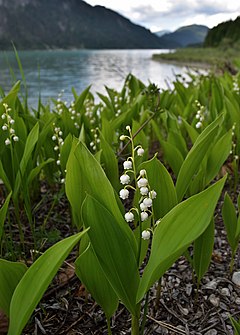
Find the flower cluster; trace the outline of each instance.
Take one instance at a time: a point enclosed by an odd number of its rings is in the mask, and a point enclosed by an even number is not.
[[[233,85],[233,91],[237,93],[238,94],[240,94],[240,89],[237,79],[234,78]]]
[[[150,188],[147,176],[146,170],[141,169],[138,178],[136,175],[134,163],[135,154],[141,157],[144,153],[144,149],[140,145],[134,148],[133,145],[130,126],[125,127],[129,132],[131,136],[121,135],[120,138],[121,141],[128,139],[132,142],[132,157],[128,157],[123,163],[124,173],[120,177],[120,183],[125,186],[120,190],[119,194],[120,198],[124,200],[129,198],[129,189],[138,190],[140,195],[139,206],[138,208],[133,207],[126,213],[124,217],[127,222],[133,222],[135,219],[134,213],[136,212],[140,222],[146,221],[152,214],[152,210],[153,199],[155,199],[157,195],[155,191]],[[151,234],[149,230],[142,230],[142,239],[149,239]],[[136,184],[134,188],[131,184],[131,179],[129,175],[131,172],[134,176],[135,182]]]
[[[236,153],[236,145],[235,141],[234,137],[235,139],[235,134],[236,124],[234,123],[232,127],[232,149],[230,151],[230,155],[233,155],[235,160],[238,160],[239,158],[239,157]]]
[[[13,119],[9,113],[11,112],[11,108],[5,103],[3,103],[3,106],[5,110],[1,117],[4,122],[3,127],[2,125],[2,130],[8,132],[8,136],[5,141],[5,145],[7,146],[11,144],[13,142],[11,141],[17,142],[19,141],[19,137],[16,135],[14,127],[15,120]]]
[[[114,97],[114,107],[116,111],[116,116],[119,116],[121,113],[122,97],[117,95]]]
[[[100,142],[99,134],[98,129],[99,128],[94,128],[96,129],[91,129],[91,131],[93,134],[93,139],[90,143],[90,147],[91,147],[93,151],[96,151],[98,146]]]
[[[72,101],[69,108],[68,109],[69,112],[71,116],[70,117],[71,119],[74,123],[74,125],[76,129],[80,129],[79,121],[80,117],[80,113],[77,113],[75,109],[75,105],[73,101]]]
[[[202,127],[203,125],[204,117],[205,107],[203,105],[202,106],[198,100],[195,100],[196,105],[198,109],[195,117],[198,121],[195,126],[198,129]]]
[[[60,166],[61,164],[61,155],[60,150],[64,143],[64,141],[62,137],[63,133],[60,127],[56,127],[55,124],[56,123],[53,123],[54,129],[54,133],[52,137],[52,139],[54,143],[54,150],[57,154],[56,164]],[[59,173],[58,173],[61,180],[61,183],[63,183],[65,182],[64,178],[61,178],[61,172],[59,168]]]

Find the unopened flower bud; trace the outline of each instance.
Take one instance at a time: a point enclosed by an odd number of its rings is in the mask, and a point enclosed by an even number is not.
[[[156,191],[153,190],[149,192],[149,198],[154,199],[155,199],[157,195]]]
[[[15,142],[19,141],[19,137],[17,136],[13,136],[13,141]]]
[[[146,175],[146,171],[147,170],[144,169],[140,170],[139,174],[141,175],[139,176],[143,176],[142,177]]]

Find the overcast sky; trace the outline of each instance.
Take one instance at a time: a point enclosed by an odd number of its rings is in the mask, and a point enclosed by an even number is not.
[[[240,13],[240,0],[84,0],[91,5],[101,5],[118,12],[128,18],[133,22],[141,25],[151,30],[151,31],[168,30],[173,31],[180,27],[196,23],[206,25],[211,28],[221,22],[236,18]]]

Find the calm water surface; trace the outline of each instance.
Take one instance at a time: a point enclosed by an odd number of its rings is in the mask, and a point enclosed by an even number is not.
[[[42,99],[45,103],[52,98],[57,98],[59,92],[64,89],[64,99],[70,101],[72,98],[71,88],[73,87],[79,93],[85,89],[88,85],[92,85],[91,91],[95,94],[97,92],[105,93],[104,85],[120,91],[127,74],[131,73],[147,84],[153,82],[162,88],[166,88],[166,82],[171,83],[174,79],[176,74],[182,74],[186,73],[186,68],[184,67],[160,63],[151,59],[152,53],[158,53],[167,52],[167,50],[59,50],[55,51],[21,51],[19,54],[27,82],[28,88],[29,101],[30,105],[37,106],[38,96],[40,91]],[[10,88],[13,82],[9,70],[9,63],[12,68],[17,79],[21,79],[15,56],[13,52],[0,52],[0,85],[6,93]]]

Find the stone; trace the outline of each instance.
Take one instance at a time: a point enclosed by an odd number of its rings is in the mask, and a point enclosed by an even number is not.
[[[230,292],[228,288],[222,288],[221,290],[221,294],[224,296],[230,297]]]
[[[217,335],[217,330],[215,329],[211,329],[207,331],[204,335]]]
[[[232,282],[236,285],[240,287],[240,271],[236,272],[234,272],[232,276]]]
[[[209,300],[213,306],[218,307],[220,303],[220,299],[213,294],[212,293],[209,297]]]
[[[209,282],[203,287],[206,289],[216,290],[218,285],[218,282],[215,280],[213,280]]]

